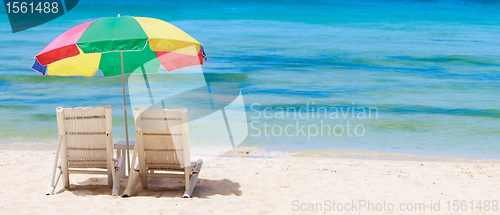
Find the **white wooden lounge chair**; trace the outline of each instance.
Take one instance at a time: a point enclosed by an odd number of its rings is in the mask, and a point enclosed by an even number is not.
[[[144,109],[137,107],[133,109],[136,120],[136,138],[132,162],[132,167],[136,166],[129,179],[127,187],[122,197],[130,197],[140,177],[143,190],[148,188],[147,178],[152,177],[175,178],[185,178],[185,187],[184,198],[190,198],[196,183],[203,161],[198,159],[195,163],[190,161],[189,134],[188,118],[187,109],[175,110],[161,109]],[[138,165],[135,164],[138,157]]]
[[[112,188],[112,195],[118,195],[119,189],[124,163],[124,156],[114,160],[113,152],[112,133],[112,107],[108,105],[104,107],[68,108],[56,108],[59,139],[59,143],[57,148],[52,179],[46,194],[52,195],[62,173],[62,180],[65,188],[70,188],[69,174],[108,174],[108,186]]]

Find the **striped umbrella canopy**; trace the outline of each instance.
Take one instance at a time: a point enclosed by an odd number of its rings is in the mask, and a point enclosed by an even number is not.
[[[90,77],[100,70],[105,77],[121,75],[121,53],[123,53],[123,74],[130,74],[136,69],[142,66],[145,73],[157,73],[161,64],[168,71],[196,65],[202,65],[205,57],[202,45],[188,34],[171,24],[158,19],[139,17],[124,16],[100,18],[94,21],[85,23],[72,28],[55,39],[38,54],[32,68],[44,75],[71,76],[83,76]]]
[[[121,75],[123,93],[128,166],[130,171],[130,159],[128,155],[129,147],[124,74],[132,74],[136,69],[141,69],[142,73],[158,73],[161,64],[168,72],[191,66],[202,65],[206,58],[202,45],[188,34],[171,24],[154,18],[123,16],[119,17],[105,17],[73,27],[58,37],[48,45],[38,54],[32,68],[44,75],[71,76],[80,76],[93,77],[98,70],[106,77]]]

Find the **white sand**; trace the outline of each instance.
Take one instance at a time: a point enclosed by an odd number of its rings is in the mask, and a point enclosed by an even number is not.
[[[268,158],[234,157],[205,157],[199,181],[191,199],[183,199],[183,182],[171,179],[150,179],[150,189],[142,190],[137,186],[132,198],[110,197],[111,189],[106,186],[105,176],[87,175],[71,175],[70,180],[72,185],[69,190],[63,189],[60,182],[53,196],[44,195],[50,180],[55,152],[31,149],[9,150],[0,150],[0,214],[182,214],[186,213],[264,214],[272,213],[283,214],[306,214],[311,209],[320,210],[318,203],[323,203],[323,210],[315,213],[340,214],[372,214],[374,205],[369,212],[367,207],[360,208],[359,203],[364,201],[376,204],[386,202],[386,209],[394,204],[393,212],[381,211],[374,214],[403,214],[399,209],[402,202],[407,208],[421,202],[425,204],[425,209],[407,214],[432,214],[430,203],[440,202],[440,214],[453,214],[453,200],[467,200],[465,212],[476,213],[478,208],[471,211],[470,200],[475,206],[480,199],[483,206],[486,199],[500,201],[500,164],[493,162],[482,163],[415,161],[399,161],[337,158],[289,157],[285,156]],[[353,201],[359,211],[331,211],[331,201],[335,201],[337,208]],[[120,193],[125,189],[126,179],[122,180]],[[305,212],[295,212],[301,205]],[[451,211],[449,211],[447,201],[451,201]],[[489,214],[499,214],[497,206],[497,212],[491,212],[491,207]],[[315,203],[313,207],[306,203]]]

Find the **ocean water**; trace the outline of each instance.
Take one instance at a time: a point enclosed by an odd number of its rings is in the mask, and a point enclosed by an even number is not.
[[[158,18],[172,23],[203,43],[208,60],[203,69],[207,83],[223,82],[235,84],[241,88],[247,112],[249,135],[241,145],[280,151],[327,150],[341,149],[476,158],[500,158],[500,4],[494,1],[376,1],[207,1],[192,3],[181,1],[81,1],[72,11],[50,22],[32,29],[12,34],[4,7],[0,11],[0,143],[31,142],[56,144],[57,136],[55,109],[60,106],[67,107],[113,105],[114,139],[124,137],[121,86],[121,78],[86,77],[44,77],[30,69],[34,56],[56,37],[75,25],[101,17],[121,15],[142,16]]]

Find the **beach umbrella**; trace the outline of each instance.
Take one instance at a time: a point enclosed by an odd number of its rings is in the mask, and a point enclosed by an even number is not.
[[[146,78],[146,73],[158,73],[161,64],[168,72],[191,66],[202,65],[206,58],[202,45],[188,34],[171,24],[164,21],[152,18],[125,16],[105,17],[73,27],[58,37],[48,45],[38,54],[32,68],[44,75],[69,76],[81,76],[92,77],[99,70],[105,77],[122,76],[122,82],[127,150],[127,160],[129,172],[130,167],[128,131],[124,74],[130,74],[139,68]]]

